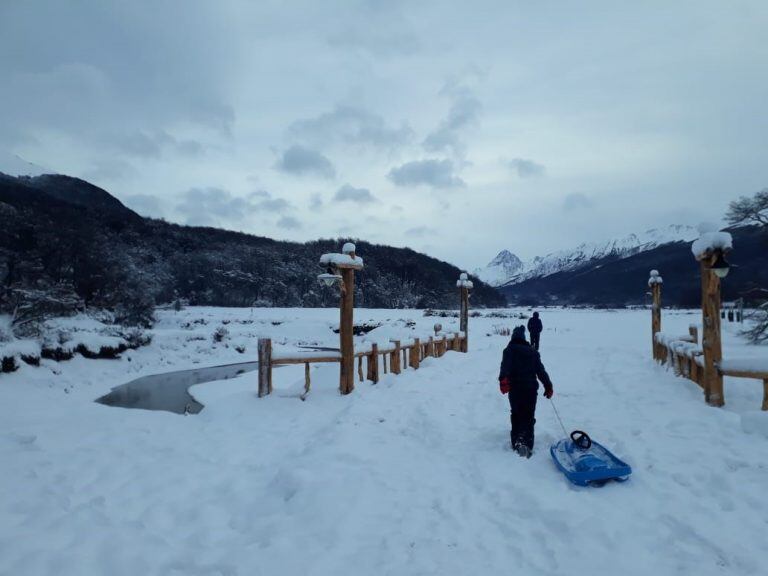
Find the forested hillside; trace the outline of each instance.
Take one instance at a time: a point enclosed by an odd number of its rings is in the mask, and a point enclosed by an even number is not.
[[[344,239],[320,240],[304,244],[288,242],[211,228],[182,226],[139,216],[105,191],[79,179],[56,175],[14,178],[0,174],[0,313],[13,315],[18,326],[41,315],[65,313],[84,308],[113,310],[118,321],[129,323],[148,323],[155,304],[186,300],[192,305],[310,307],[337,306],[338,295],[317,283],[318,258],[323,252],[338,251]],[[362,307],[453,307],[458,304],[455,285],[460,269],[412,250],[371,244],[356,239],[359,253],[367,266],[357,277],[356,304]],[[504,306],[504,298],[492,288],[476,280],[473,296],[473,306]]]

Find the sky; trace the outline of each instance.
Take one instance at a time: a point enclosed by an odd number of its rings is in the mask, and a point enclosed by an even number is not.
[[[146,2],[0,0],[0,149],[59,173],[80,177],[101,186],[141,214],[186,224],[214,226],[288,240],[347,237],[412,248],[469,269],[485,264],[504,248],[526,259],[560,249],[666,225],[719,221],[731,200],[768,187],[768,1],[754,1],[414,2],[361,0],[312,2],[220,0],[161,0]]]

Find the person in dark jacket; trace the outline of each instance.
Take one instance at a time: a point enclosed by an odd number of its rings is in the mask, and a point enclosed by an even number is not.
[[[543,326],[538,312],[534,312],[532,318],[530,318],[527,324],[527,327],[530,334],[531,344],[535,350],[539,351],[540,335],[543,329]]]
[[[511,412],[511,441],[513,449],[521,456],[530,457],[534,444],[535,413],[539,381],[544,385],[546,398],[551,398],[553,394],[553,385],[541,361],[540,354],[525,340],[525,326],[518,326],[513,330],[511,340],[504,351],[499,376],[500,393],[508,395]]]

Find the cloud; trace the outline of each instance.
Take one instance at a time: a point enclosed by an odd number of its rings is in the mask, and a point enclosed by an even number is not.
[[[319,152],[315,150],[299,145],[294,145],[285,150],[275,165],[275,169],[285,173],[302,176],[307,175],[316,176],[327,179],[333,179],[336,174],[335,168],[329,159]]]
[[[197,157],[203,153],[204,147],[200,142],[188,139],[180,140],[163,130],[149,132],[137,131],[129,134],[111,135],[103,139],[114,146],[121,152],[127,155],[145,159],[157,159],[168,151],[190,157]]]
[[[124,204],[136,212],[143,216],[147,216],[157,218],[162,216],[162,211],[160,202],[157,196],[146,194],[137,194],[126,197],[124,200]]]
[[[593,205],[593,201],[583,193],[571,193],[566,196],[563,203],[563,207],[566,211],[570,211],[582,209],[590,209]]]
[[[256,204],[256,210],[262,210],[268,212],[281,212],[289,208],[290,204],[287,200],[280,198],[269,198],[271,199],[266,199]]]
[[[436,188],[449,188],[462,187],[466,185],[464,181],[453,174],[454,167],[452,161],[448,160],[427,159],[425,160],[408,162],[390,171],[388,177],[396,186],[409,187],[421,185],[427,185]]]
[[[249,194],[248,197],[254,210],[261,212],[280,213],[293,208],[293,205],[287,200],[280,197],[276,197],[266,190],[258,190]]]
[[[528,178],[544,176],[546,172],[545,166],[528,159],[519,158],[515,158],[506,162],[507,166],[516,173],[519,178]]]
[[[389,58],[401,56],[409,56],[417,52],[421,46],[418,36],[400,9],[399,2],[373,2],[345,3],[343,13],[334,13],[335,28],[325,38],[331,47],[340,49],[347,53],[354,51],[368,56]]]
[[[187,224],[196,225],[214,226],[241,222],[254,213],[283,213],[292,207],[288,201],[282,198],[273,197],[269,192],[263,190],[252,193],[245,197],[235,196],[228,191],[218,187],[192,188],[183,193],[181,200],[175,208],[185,216]],[[291,221],[285,221],[289,224],[283,227],[289,227]]]
[[[106,181],[124,180],[139,175],[139,171],[130,163],[119,159],[109,159],[105,158],[96,160],[93,164],[91,168],[82,173],[82,177],[86,180],[97,183],[100,181]]]
[[[337,202],[351,202],[361,204],[369,204],[375,202],[376,200],[375,196],[366,188],[355,188],[348,184],[346,184],[339,188],[334,196],[333,200]]]
[[[216,130],[221,134],[225,136],[231,136],[233,127],[236,119],[234,108],[231,106],[215,99],[207,98],[192,103],[188,113],[191,120],[204,126],[207,126]]]
[[[256,210],[255,205],[246,198],[233,196],[230,192],[218,187],[208,187],[206,188],[191,188],[182,194],[182,200],[176,207],[179,212],[186,216],[186,223],[192,225],[211,226],[218,225],[222,220],[236,222],[242,221],[248,215]]]
[[[465,131],[469,128],[477,124],[481,103],[472,90],[465,86],[455,86],[449,85],[441,91],[453,100],[447,116],[434,131],[427,135],[423,143],[424,148],[431,152],[438,152],[449,151],[458,156],[463,156],[466,148],[463,139]]]
[[[381,116],[357,107],[338,105],[333,111],[322,114],[314,118],[298,120],[289,126],[288,131],[292,137],[302,139],[317,145],[329,142],[340,142],[348,144],[369,145],[373,147],[391,150],[408,143],[413,138],[413,131],[407,123],[402,123],[399,127],[389,126]]]
[[[323,198],[319,193],[315,193],[310,197],[310,201],[309,205],[310,209],[314,210],[318,210],[322,208],[324,204]]]
[[[297,219],[291,216],[283,216],[278,220],[277,225],[278,227],[289,230],[296,230],[302,228],[301,222]]]
[[[291,205],[287,200],[277,197],[273,197],[268,191],[260,190],[249,194],[248,198],[252,201],[252,206],[254,210],[268,212],[282,212],[292,207]]]
[[[409,229],[405,231],[405,235],[414,238],[422,238],[429,235],[435,234],[437,231],[436,229],[426,226],[418,226]]]

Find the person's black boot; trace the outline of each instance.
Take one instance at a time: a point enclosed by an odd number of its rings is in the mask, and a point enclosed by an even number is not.
[[[524,444],[520,443],[515,447],[515,451],[517,452],[519,456],[527,458],[531,458],[532,452],[530,448]]]

